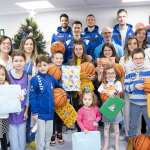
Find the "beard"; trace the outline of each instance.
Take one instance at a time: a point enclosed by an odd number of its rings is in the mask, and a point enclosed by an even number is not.
[[[61,27],[65,29],[68,28],[68,25],[64,26]]]
[[[93,28],[95,25],[91,26],[87,26],[90,28]]]

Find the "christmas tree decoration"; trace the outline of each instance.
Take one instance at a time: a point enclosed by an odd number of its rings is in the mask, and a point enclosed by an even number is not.
[[[38,26],[36,22],[36,21],[33,20],[33,18],[26,18],[25,23],[21,24],[21,26],[18,31],[16,35],[15,33],[13,40],[12,38],[14,44],[13,45],[14,51],[18,51],[19,49],[20,44],[23,37],[24,38],[26,36],[31,36],[35,39],[37,48],[38,54],[46,54],[48,53],[44,51],[46,46],[46,40],[44,38],[44,36],[42,32],[40,32],[39,28],[38,30]],[[43,38],[44,40],[45,42],[43,42]]]
[[[28,29],[32,30],[32,27],[30,26],[29,25]]]
[[[29,15],[30,18],[34,18],[35,16],[34,15],[38,12],[34,12],[33,8],[32,10],[27,12],[31,13]]]

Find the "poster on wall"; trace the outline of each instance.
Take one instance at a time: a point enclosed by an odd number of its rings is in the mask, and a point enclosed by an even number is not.
[[[0,37],[6,35],[4,33],[4,29],[0,29]]]

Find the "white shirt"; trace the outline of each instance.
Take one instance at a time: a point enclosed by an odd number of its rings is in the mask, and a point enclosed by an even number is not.
[[[124,51],[125,41],[126,37],[127,29],[119,29],[121,36],[122,47]]]
[[[13,69],[12,58],[12,57],[8,55],[9,57],[9,59],[7,65],[1,58],[0,60],[0,64],[4,66],[6,69],[8,71],[12,69]]]

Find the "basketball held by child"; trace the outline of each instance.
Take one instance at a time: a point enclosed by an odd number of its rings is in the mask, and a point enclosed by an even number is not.
[[[120,64],[114,63],[114,67],[115,67],[120,76],[121,77],[122,77],[124,72],[123,68]]]
[[[138,150],[150,150],[150,140],[148,136],[144,135],[141,134],[141,135],[136,136],[134,139],[133,144],[135,149]]]
[[[106,93],[102,94],[100,94],[101,99],[103,103],[108,99],[108,95],[107,97]],[[116,88],[114,87],[107,87],[103,89],[107,90],[114,90]],[[120,97],[120,93],[116,94],[118,95],[114,94],[119,97]]]
[[[65,47],[63,43],[58,41],[56,42],[55,42],[51,45],[50,50],[53,55],[54,50],[55,51],[58,50],[60,51],[64,54],[65,51]]]
[[[61,72],[59,68],[55,65],[51,65],[48,69],[47,71],[48,73],[49,74],[53,76],[54,76],[54,78],[58,81],[59,80],[61,76]]]
[[[146,94],[150,94],[150,78],[147,78],[144,83],[144,91]]]
[[[92,63],[88,62],[85,62],[81,64],[81,73],[85,72],[88,76],[93,76],[95,73],[95,67]]]
[[[66,93],[63,89],[59,88],[55,88],[53,93],[55,106],[61,106],[66,103],[67,99],[67,94]]]

